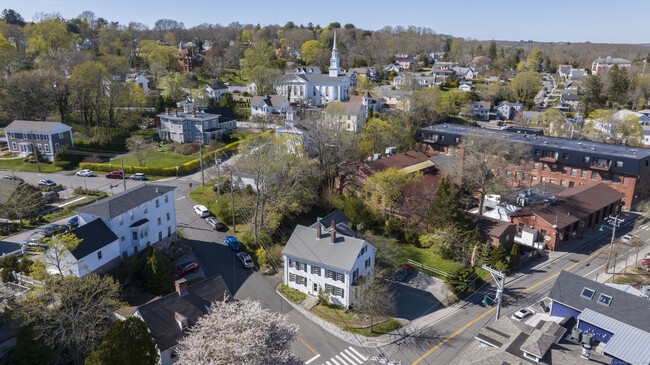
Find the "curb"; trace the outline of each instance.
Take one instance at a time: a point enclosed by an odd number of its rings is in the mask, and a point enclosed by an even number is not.
[[[337,326],[320,318],[284,297],[277,289],[276,293],[286,302],[310,320],[318,325],[329,333],[346,342],[355,345],[368,348],[376,348],[388,345],[394,342],[393,340],[385,341],[381,338],[387,336],[394,336],[390,334],[386,334],[373,338],[377,340],[373,342],[364,339],[362,335],[357,335],[345,332]]]

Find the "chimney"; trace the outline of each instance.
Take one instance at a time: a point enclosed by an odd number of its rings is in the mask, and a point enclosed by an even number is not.
[[[319,240],[321,237],[321,226],[322,225],[318,224],[316,230],[316,235]]]
[[[330,223],[331,223],[331,229],[334,230],[336,229],[336,222],[333,218]]]
[[[195,110],[197,113],[201,111],[200,110],[199,106],[197,106],[196,105]]]
[[[169,112],[169,108],[165,108],[165,114],[169,115],[170,113]]]
[[[336,230],[332,230],[330,236],[331,234],[331,243],[334,244],[336,240]]]
[[[181,297],[187,294],[188,293],[188,289],[187,280],[183,278],[180,279],[175,281],[175,287],[176,291]]]

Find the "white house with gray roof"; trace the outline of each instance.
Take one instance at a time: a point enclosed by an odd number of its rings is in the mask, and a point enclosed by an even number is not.
[[[72,127],[62,123],[52,122],[15,120],[4,128],[6,135],[9,150],[13,153],[17,153],[23,157],[32,155],[34,150],[38,150],[39,155],[43,156],[50,160],[54,158],[55,153],[60,149],[68,145],[73,146],[72,131]]]
[[[283,251],[284,270],[283,277],[283,284],[312,296],[317,296],[320,290],[329,293],[329,300],[334,304],[347,308],[360,301],[363,289],[363,283],[369,283],[374,275],[374,269],[376,248],[364,240],[354,237],[354,232],[349,226],[349,219],[337,211],[322,219],[310,227],[298,225],[294,231]]]
[[[172,240],[176,239],[177,224],[176,220],[174,192],[175,187],[157,184],[145,183],[83,207],[74,211],[79,215],[80,227],[100,219],[119,240],[119,250],[115,253],[123,259],[150,246],[162,243],[167,243]],[[112,258],[105,255],[106,259],[111,260]]]
[[[186,101],[184,102],[179,102],[178,106],[183,109],[183,112],[176,111],[172,113],[168,110],[164,113],[159,115],[160,121],[160,127],[159,131],[161,139],[165,140],[169,140],[180,143],[190,143],[198,141],[204,144],[209,144],[211,140],[219,140],[223,135],[231,133],[237,126],[236,120],[229,118],[223,118],[218,114],[206,113],[198,108],[196,103]]]

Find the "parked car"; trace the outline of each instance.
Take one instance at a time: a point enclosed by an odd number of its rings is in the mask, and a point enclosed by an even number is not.
[[[39,186],[43,186],[52,187],[57,185],[56,183],[49,179],[42,179],[44,180],[39,180],[38,184]]]
[[[48,237],[49,237],[65,232],[68,228],[67,226],[59,224],[50,224],[40,228],[40,231],[43,236]]]
[[[523,321],[527,318],[531,316],[536,312],[530,309],[522,308],[516,312],[512,315],[512,319],[519,321]]]
[[[405,265],[398,269],[393,276],[393,279],[396,281],[402,282],[414,271],[414,267],[413,267],[409,265]]]
[[[637,235],[631,234],[625,234],[619,239],[623,242],[626,243],[630,243],[630,242],[639,238]]]
[[[192,261],[185,262],[179,265],[174,269],[173,274],[176,277],[181,277],[187,275],[187,274],[197,272],[199,268],[199,265],[197,261],[192,260]]]
[[[79,226],[79,216],[76,216],[67,221],[67,226],[71,228],[75,228]]]
[[[242,266],[245,268],[254,268],[254,264],[251,258],[247,253],[243,252],[239,252],[236,254],[240,261]]]
[[[235,236],[233,236],[229,235],[225,237],[225,244],[232,250],[237,251],[241,249],[241,244]]]
[[[92,170],[86,169],[84,169],[79,171],[75,174],[78,176],[86,177],[90,177],[94,176],[94,172]]]
[[[217,218],[215,217],[207,217],[206,219],[205,217],[206,222],[212,226],[214,230],[221,230],[227,227]]]
[[[132,180],[146,180],[148,179],[144,173],[136,173],[129,178]]]
[[[117,170],[115,171],[113,171],[106,174],[106,178],[113,179],[121,179],[123,176],[121,171]]]
[[[205,206],[201,205],[196,205],[194,206],[194,210],[201,218],[207,217],[211,215],[211,213]]]
[[[642,266],[647,270],[645,271],[650,271],[650,253],[647,253],[645,257],[643,261],[642,262]]]
[[[22,183],[25,180],[17,176],[13,175],[6,175],[2,177],[4,178],[2,179],[14,181],[18,183]]]

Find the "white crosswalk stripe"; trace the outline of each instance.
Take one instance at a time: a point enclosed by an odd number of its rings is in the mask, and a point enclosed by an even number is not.
[[[358,365],[362,364],[366,362],[368,358],[357,351],[357,350],[350,346],[326,361],[323,365]]]

